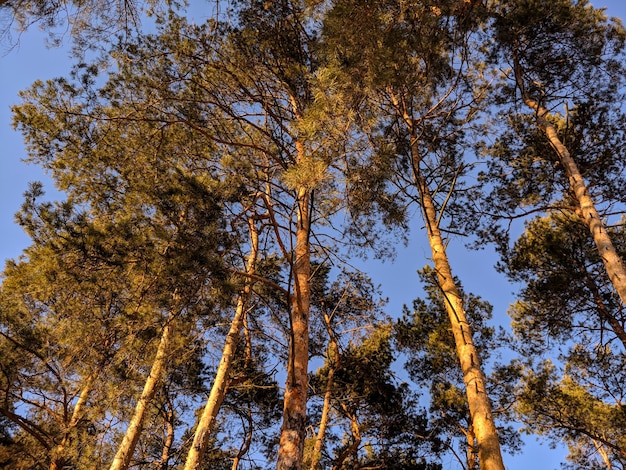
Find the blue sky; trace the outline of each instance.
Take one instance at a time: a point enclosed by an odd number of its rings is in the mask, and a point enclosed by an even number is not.
[[[68,75],[70,62],[66,48],[46,48],[46,35],[34,28],[19,36],[14,35],[15,45],[0,44],[0,160],[2,167],[0,174],[0,263],[9,258],[16,258],[29,243],[29,239],[14,222],[14,216],[22,202],[22,196],[30,181],[44,181],[48,196],[55,197],[54,188],[39,167],[25,164],[22,160],[26,155],[21,135],[11,129],[10,106],[19,102],[18,92],[37,80]],[[480,295],[494,305],[494,322],[508,325],[506,311],[513,298],[514,287],[493,270],[495,258],[490,251],[469,252],[463,248],[462,240],[455,240],[450,246],[451,263],[456,275],[460,277],[467,291]],[[426,264],[430,252],[423,233],[415,231],[412,235],[413,242],[406,248],[401,249],[395,261],[384,262],[368,261],[366,269],[376,282],[381,284],[384,294],[391,299],[388,310],[391,315],[398,315],[403,304],[411,304],[412,300],[420,294],[416,270]],[[556,469],[565,456],[564,449],[551,449],[546,445],[537,445],[531,437],[522,454],[514,457],[504,456],[508,470],[525,470],[533,467],[544,470]],[[608,15],[626,19],[626,1],[622,0],[591,1],[595,7],[606,7]],[[450,468],[457,467],[450,462]]]

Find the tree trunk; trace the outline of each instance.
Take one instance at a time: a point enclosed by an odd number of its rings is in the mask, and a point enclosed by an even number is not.
[[[248,427],[244,441],[240,449],[237,454],[234,458],[232,463],[231,470],[237,470],[240,462],[243,456],[248,453],[251,445],[254,431],[253,420],[252,415],[252,411],[248,405],[247,415]]]
[[[226,337],[221,360],[208,398],[194,434],[194,439],[185,463],[184,470],[195,470],[199,468],[203,460],[215,422],[229,386],[229,375],[237,344],[244,322],[246,305],[251,291],[251,281],[246,277],[244,287],[238,298],[236,309],[229,331]],[[246,274],[254,274],[258,251],[258,230],[252,217],[249,222],[251,246],[246,268]]]
[[[445,247],[438,225],[438,218],[430,190],[419,170],[420,161],[419,152],[414,142],[412,152],[415,178],[422,202],[422,207],[438,283],[444,296],[446,308],[449,317],[464,381],[473,430],[476,440],[481,470],[504,470],[504,466],[497,431],[492,414],[491,406],[486,387],[486,382],[473,341],[472,334],[463,306],[463,301],[458,288],[455,284]]]
[[[170,454],[175,436],[174,424],[175,418],[173,406],[168,397],[167,404],[168,408],[163,409],[163,416],[166,429],[166,434],[164,443],[158,468],[162,470],[166,470],[168,467],[168,463],[170,459]]]
[[[65,434],[62,440],[53,451],[53,455],[49,470],[57,470],[64,467],[65,457],[65,450],[71,441],[71,432],[77,425],[80,420],[82,410],[92,389],[97,373],[93,372],[87,379],[87,382],[82,389],[71,415],[70,421],[66,427]]]
[[[309,239],[311,194],[307,186],[301,183],[297,189],[297,217],[295,259],[293,266],[294,286],[291,298],[289,356],[288,354],[287,376],[284,397],[283,420],[278,451],[277,470],[301,470],[303,457],[305,435],[308,376],[308,358],[310,291],[310,279],[311,271]],[[305,158],[303,143],[296,141],[298,162]]]
[[[146,408],[155,395],[157,387],[165,370],[165,365],[169,351],[169,342],[173,328],[170,320],[164,325],[155,359],[141,395],[136,405],[134,414],[118,450],[110,467],[110,470],[124,470],[128,469],[143,427]]]
[[[340,455],[335,461],[331,470],[340,470],[342,467],[346,459],[357,452],[362,439],[356,412],[351,412],[343,402],[341,405],[344,411],[350,420],[351,426],[351,432],[353,441]]]
[[[613,467],[606,450],[604,445],[594,439],[592,439],[592,441],[599,455],[601,456],[602,460],[606,466],[607,470],[613,470]]]
[[[329,336],[328,355],[329,369],[327,379],[322,412],[318,432],[315,439],[310,466],[310,470],[317,470],[320,462],[326,429],[327,429],[330,412],[332,395],[332,390],[334,383],[334,374],[339,365],[339,349],[331,326],[329,314],[324,311],[324,319]]]
[[[568,178],[571,191],[575,196],[581,218],[590,231],[592,237],[597,248],[611,282],[618,294],[623,304],[626,305],[626,268],[621,258],[617,252],[596,208],[576,163],[559,137],[556,128],[549,120],[550,114],[545,107],[528,95],[525,88],[520,63],[515,59],[515,76],[517,84],[521,91],[524,103],[534,111],[539,127],[543,130],[551,145],[557,154]]]
[[[464,431],[467,439],[467,453],[466,457],[467,461],[467,470],[477,470],[480,463],[477,459],[478,456],[476,446],[476,438],[471,425],[468,429]]]

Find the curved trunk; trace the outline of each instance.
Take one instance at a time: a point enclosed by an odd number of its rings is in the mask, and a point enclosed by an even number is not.
[[[499,440],[486,387],[486,381],[472,337],[472,332],[466,316],[461,295],[455,283],[442,237],[438,225],[438,217],[429,187],[419,171],[419,153],[414,144],[412,151],[414,166],[414,174],[422,202],[422,207],[438,283],[445,298],[445,304],[455,341],[457,355],[461,366],[471,418],[473,431],[475,436],[481,470],[504,470]]]
[[[126,470],[129,466],[136,446],[138,442],[143,428],[145,413],[147,407],[154,396],[158,385],[164,372],[169,350],[169,342],[173,328],[170,320],[164,325],[155,359],[141,395],[136,405],[134,414],[112,463],[109,470]]]
[[[184,468],[186,470],[194,470],[199,469],[206,452],[211,434],[215,425],[216,419],[229,386],[229,376],[236,349],[238,339],[244,323],[246,304],[251,291],[250,280],[246,278],[244,287],[238,298],[236,309],[229,331],[226,337],[221,360],[213,382],[211,390],[202,414],[195,431],[192,445],[189,450]],[[258,232],[254,220],[249,219],[251,245],[250,252],[246,267],[246,274],[254,274],[256,262],[258,252]]]
[[[602,460],[606,466],[607,470],[613,470],[613,467],[607,452],[604,445],[596,440],[592,440],[593,443],[599,455],[601,456]]]
[[[556,128],[549,120],[550,114],[546,108],[529,96],[525,89],[521,67],[515,59],[515,75],[516,81],[522,93],[522,99],[527,106],[534,111],[539,127],[543,130],[551,145],[557,154],[568,178],[570,189],[575,196],[581,218],[590,231],[592,237],[597,248],[611,282],[618,294],[623,304],[626,305],[626,266],[617,252],[591,197],[577,165],[566,147],[559,138]]]

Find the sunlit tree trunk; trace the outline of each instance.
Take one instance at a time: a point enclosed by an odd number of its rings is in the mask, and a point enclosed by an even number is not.
[[[231,470],[237,470],[242,458],[247,454],[251,446],[254,432],[254,428],[252,411],[249,403],[246,416],[248,422],[248,426],[243,443],[237,454],[233,459]],[[245,350],[244,369],[248,369],[252,362],[252,341],[248,321],[249,319],[248,315],[244,315],[243,328],[243,335],[245,339]]]
[[[163,411],[163,416],[166,429],[165,439],[161,455],[159,466],[160,470],[166,470],[168,467],[168,463],[170,458],[170,454],[175,437],[174,432],[174,420],[175,416],[173,406],[168,396],[167,401],[167,406]]]
[[[318,432],[315,439],[310,466],[310,470],[317,470],[320,462],[325,435],[328,424],[330,414],[333,384],[334,386],[334,374],[339,364],[339,351],[337,341],[331,326],[330,317],[327,312],[324,312],[324,319],[329,337],[328,352],[327,360],[329,367],[325,390],[323,406]]]
[[[456,349],[464,381],[473,430],[475,436],[481,470],[504,470],[499,440],[486,387],[486,381],[473,340],[471,329],[466,316],[461,295],[453,277],[444,242],[439,229],[437,213],[429,186],[420,172],[420,155],[416,141],[411,147],[415,180],[419,193],[435,270],[437,274],[437,282],[445,299],[445,304],[455,341]]]
[[[165,370],[165,365],[168,357],[169,351],[170,340],[173,328],[171,320],[164,325],[155,359],[152,365],[150,373],[146,381],[141,395],[136,405],[134,414],[128,427],[123,439],[111,465],[109,470],[124,470],[128,469],[143,428],[145,413],[148,406],[155,394],[159,383]]]
[[[49,470],[57,470],[63,468],[65,464],[65,452],[67,447],[71,441],[71,434],[74,428],[76,427],[80,420],[83,408],[92,389],[97,374],[93,372],[87,379],[76,402],[69,422],[66,429],[65,434],[62,440],[53,451],[53,455]]]
[[[251,281],[246,278],[244,287],[238,298],[236,309],[229,331],[226,337],[221,360],[214,379],[210,393],[194,434],[194,439],[187,456],[184,468],[186,470],[195,470],[199,468],[203,460],[220,409],[229,386],[229,376],[238,341],[244,322],[246,306],[251,292]],[[254,221],[251,217],[249,221],[250,239],[250,251],[246,267],[246,274],[254,274],[258,252],[258,231]]]
[[[342,467],[346,459],[357,452],[361,443],[362,438],[361,436],[360,429],[356,412],[351,411],[343,402],[341,405],[344,411],[350,420],[351,428],[352,442],[339,456],[335,461],[331,470],[340,470]]]
[[[571,191],[575,196],[578,207],[579,215],[589,230],[599,253],[611,282],[624,305],[626,305],[626,268],[623,261],[617,252],[603,222],[587,189],[586,184],[579,170],[578,166],[561,140],[555,127],[550,120],[550,114],[547,109],[529,95],[525,88],[521,66],[515,59],[515,76],[517,84],[521,91],[524,103],[534,111],[539,127],[543,130],[551,145],[558,156],[568,178]]]
[[[276,470],[301,470],[302,466],[305,436],[308,377],[308,359],[310,292],[311,260],[309,240],[311,191],[303,182],[296,189],[296,234],[295,259],[293,265],[293,292],[291,298],[290,323],[290,335],[286,383],[284,395],[283,420],[281,429]],[[303,142],[296,140],[297,162],[301,162],[306,158]]]
[[[479,462],[477,462],[476,439],[471,424],[468,429],[464,430],[463,431],[467,439],[467,450],[466,454],[467,466],[467,470],[477,470]]]
[[[604,444],[600,443],[594,439],[592,441],[599,455],[601,456],[602,460],[606,466],[607,470],[613,470],[613,466],[610,460]]]

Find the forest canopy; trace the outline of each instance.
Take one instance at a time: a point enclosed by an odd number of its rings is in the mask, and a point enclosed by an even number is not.
[[[72,45],[66,74],[26,85],[12,109],[13,128],[23,135],[28,161],[46,171],[63,197],[48,199],[41,183],[33,182],[15,219],[31,240],[19,257],[5,261],[0,287],[0,467],[12,469],[248,469],[309,470],[328,469],[503,470],[511,456],[524,452],[523,435],[536,436],[568,452],[565,469],[626,469],[626,241],[625,28],[585,0],[328,0],[239,0],[201,4],[91,0],[76,2],[0,0],[5,42],[34,24]],[[508,311],[510,328],[498,327],[490,301],[465,290],[452,253],[483,249],[497,253],[493,269],[508,279],[516,297]],[[409,244],[419,279],[412,304],[394,312],[362,259],[376,257],[393,264],[398,247]]]

